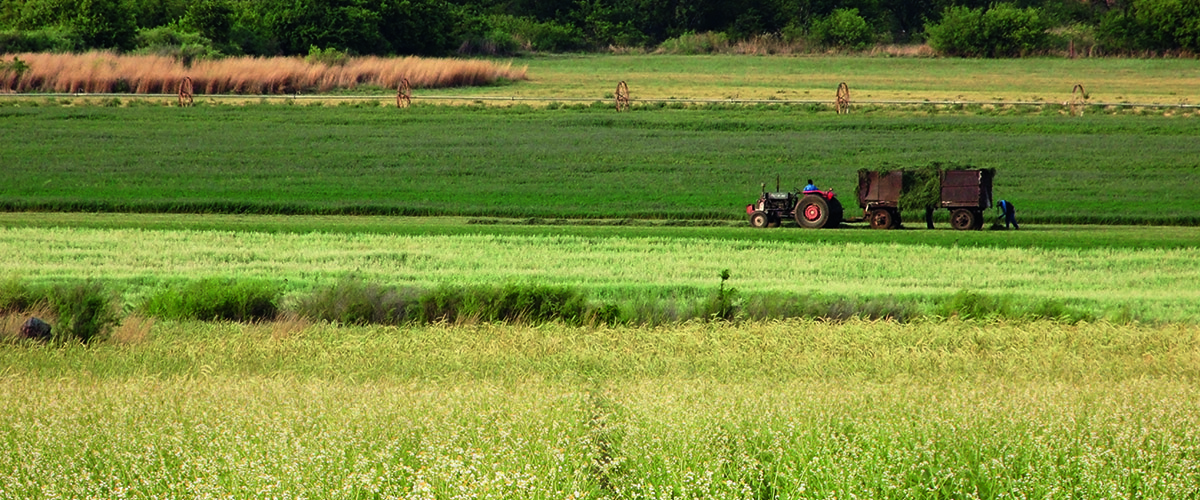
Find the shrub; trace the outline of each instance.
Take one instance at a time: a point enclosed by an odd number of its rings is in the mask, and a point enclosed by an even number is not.
[[[0,314],[14,313],[29,310],[44,297],[39,297],[31,288],[18,278],[11,277],[0,281]]]
[[[230,279],[211,278],[165,289],[151,296],[142,306],[147,315],[167,319],[177,319],[245,321],[274,319],[278,311],[278,300],[281,293],[279,287],[267,281],[237,281]]]
[[[714,32],[695,33],[689,32],[674,38],[667,39],[661,43],[655,52],[663,54],[686,55],[709,54],[727,51],[730,44],[728,36],[724,33]]]
[[[1135,0],[1130,2],[1125,9],[1112,9],[1102,18],[1097,31],[1097,37],[1104,48],[1122,50],[1168,50],[1181,49],[1191,51],[1200,51],[1200,3],[1176,0]]]
[[[351,324],[400,324],[410,320],[410,310],[419,305],[420,293],[416,289],[388,287],[368,283],[353,277],[341,280],[330,287],[318,289],[309,295],[298,300],[295,311],[299,316],[312,319]]]
[[[1038,9],[1032,7],[1021,9],[1010,4],[1000,3],[985,9],[973,9],[961,6],[947,7],[938,23],[925,25],[929,43],[933,49],[944,55],[974,57],[1014,57],[1045,49],[1048,42],[1046,21]]]
[[[119,324],[118,303],[114,294],[108,292],[101,283],[89,281],[81,284],[55,286],[49,293],[48,301],[52,309],[57,313],[59,323],[53,331],[55,339],[61,341],[75,340],[86,344],[91,342],[105,339],[112,329]]]
[[[738,310],[733,301],[737,293],[737,289],[731,288],[727,289],[725,286],[726,281],[730,278],[730,271],[724,268],[719,275],[721,281],[717,291],[708,302],[703,314],[705,318],[713,320],[733,320]]]
[[[587,313],[586,302],[582,294],[572,288],[535,285],[522,285],[510,284],[499,288],[483,287],[457,288],[442,286],[422,296],[419,303],[419,320],[424,322],[447,321],[496,321],[533,323],[559,321],[574,324],[582,323]]]
[[[350,57],[349,53],[330,47],[322,49],[314,45],[309,47],[309,51],[307,55],[304,59],[308,64],[323,64],[329,66],[344,66],[348,61]]]
[[[817,42],[827,46],[839,47],[860,50],[872,42],[873,32],[870,26],[864,18],[859,15],[858,9],[852,8],[850,9],[836,9],[829,16],[819,19],[813,23],[811,31],[812,36]]]
[[[43,52],[62,53],[75,52],[83,49],[84,45],[82,38],[72,29],[58,27],[49,27],[35,30],[12,30],[0,31],[0,54],[7,53],[26,53]]]
[[[539,22],[530,18],[507,15],[497,15],[488,17],[488,22],[492,25],[496,33],[504,33],[518,45],[528,50],[543,52],[557,52],[579,50],[585,47],[585,43],[582,32],[576,27],[562,24],[552,21]]]
[[[222,56],[221,52],[215,48],[213,42],[199,33],[184,31],[173,25],[168,25],[149,29],[139,30],[135,38],[136,54],[168,56],[188,67],[196,59],[215,59]]]
[[[969,290],[961,290],[950,297],[934,309],[936,313],[945,317],[958,317],[964,319],[990,319],[1010,316],[1007,306],[1001,299]]]

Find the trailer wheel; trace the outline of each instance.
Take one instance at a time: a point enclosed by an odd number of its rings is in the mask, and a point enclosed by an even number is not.
[[[976,215],[973,211],[966,209],[955,209],[951,215],[951,224],[954,229],[959,230],[969,230],[976,227],[978,217]]]
[[[795,212],[795,220],[801,227],[810,228],[820,228],[835,227],[841,223],[841,204],[835,200],[827,200],[823,197],[818,195],[805,195],[797,205]]]
[[[985,218],[983,212],[980,210],[974,210],[973,212],[975,216],[975,223],[973,229],[976,230],[982,230],[985,222]]]
[[[756,211],[751,214],[749,220],[751,226],[757,228],[764,228],[768,226],[769,222],[769,218],[765,212],[760,211]]]
[[[870,227],[874,229],[893,229],[896,223],[894,215],[892,211],[885,209],[876,209],[870,212]]]

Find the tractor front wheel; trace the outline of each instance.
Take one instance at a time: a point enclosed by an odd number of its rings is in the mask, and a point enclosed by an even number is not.
[[[749,219],[751,226],[757,228],[763,228],[767,227],[769,223],[769,219],[768,215],[764,212],[760,211],[756,211],[751,214]]]
[[[954,229],[959,230],[968,230],[975,229],[977,224],[976,215],[973,211],[966,209],[956,209],[951,214],[951,224]]]

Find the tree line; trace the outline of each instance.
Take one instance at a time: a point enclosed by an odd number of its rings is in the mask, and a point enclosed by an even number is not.
[[[0,0],[0,53],[104,49],[175,55],[186,59],[230,55],[426,55],[477,54],[510,55],[528,51],[549,52],[596,51],[616,47],[651,50],[669,48],[685,53],[717,51],[724,41],[770,40],[808,50],[859,50],[879,44],[926,43],[943,55],[975,57],[1010,57],[1059,51],[1069,47],[1107,54],[1165,54],[1192,55],[1200,51],[1200,3],[1196,0],[1017,0],[1006,2],[983,0]]]

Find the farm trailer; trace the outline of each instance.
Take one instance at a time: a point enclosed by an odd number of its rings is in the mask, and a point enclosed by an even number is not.
[[[809,228],[837,227],[843,220],[843,207],[832,191],[784,192],[766,192],[765,186],[757,203],[745,207],[753,227],[777,227],[784,218],[794,218],[799,226]],[[952,227],[959,230],[982,229],[985,211],[992,206],[992,193],[993,169],[963,169],[959,170],[938,170],[936,201],[927,208],[927,218],[935,208],[945,208],[951,212],[950,219]],[[863,217],[844,221],[849,222],[867,221],[873,229],[895,229],[901,227],[901,198],[905,193],[905,170],[895,170],[880,172],[862,169],[858,173],[857,203],[863,210]]]

